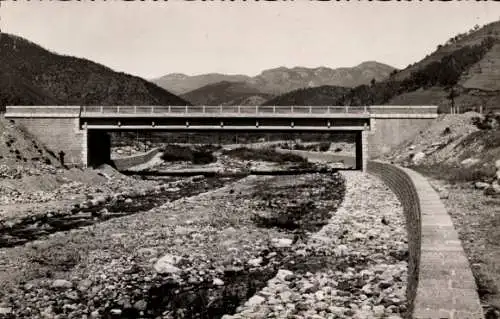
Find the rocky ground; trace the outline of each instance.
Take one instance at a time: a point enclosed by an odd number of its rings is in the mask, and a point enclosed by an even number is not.
[[[477,188],[474,183],[451,183],[443,180],[439,180],[429,177],[431,184],[437,190],[451,217],[467,256],[478,287],[478,292],[487,319],[500,319],[500,195],[491,194],[486,196],[483,188]]]
[[[283,318],[289,315],[298,318],[360,318],[385,317],[400,318],[406,309],[405,298],[407,249],[402,210],[394,195],[376,179],[359,173],[347,174],[347,197],[339,210],[344,192],[344,179],[337,174],[269,177],[253,176],[198,195],[173,200],[151,210],[107,220],[77,229],[56,232],[21,245],[0,249],[0,317],[21,318],[219,318],[225,315],[257,319],[264,311],[268,317]],[[128,205],[136,200],[131,196]]]
[[[239,308],[236,314],[223,318],[389,318],[401,318],[406,310],[407,246],[402,209],[394,194],[375,178],[355,172],[347,172],[347,196],[341,208],[331,217],[323,228],[299,245],[294,246],[292,254],[298,256],[299,262],[279,270],[275,277],[268,281],[267,285]],[[370,191],[370,198],[364,195]]]

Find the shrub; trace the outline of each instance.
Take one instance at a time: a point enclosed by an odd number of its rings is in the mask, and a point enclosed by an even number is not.
[[[295,154],[287,153],[279,153],[272,149],[267,148],[265,149],[251,149],[244,147],[238,148],[226,151],[223,151],[223,154],[229,156],[244,160],[264,161],[280,163],[292,162],[299,163],[307,163],[307,159]]]
[[[412,166],[412,168],[416,170],[425,175],[427,175],[448,181],[454,183],[473,182],[487,180],[491,179],[495,174],[495,167],[473,166],[468,168],[464,167],[447,165],[439,164],[441,165],[423,166]]]
[[[330,143],[328,142],[323,142],[319,144],[319,151],[324,152],[328,151],[330,148]]]
[[[193,149],[188,146],[183,146],[172,144],[168,144],[162,151],[163,153],[161,157],[165,162],[185,161],[190,162],[194,164],[206,164],[211,163],[216,161],[216,159],[212,153],[219,148],[212,145],[205,145],[198,148]]]
[[[168,162],[183,161],[187,161],[191,162],[193,159],[193,153],[190,147],[186,147],[173,144],[169,144],[164,147],[162,151],[163,155],[162,153],[161,159]]]
[[[211,152],[201,151],[194,151],[192,154],[192,163],[195,164],[207,164],[212,163],[216,161],[216,159],[212,153]]]
[[[490,112],[483,117],[482,118],[477,116],[472,118],[472,124],[482,130],[496,130],[500,129],[500,113],[496,113]]]

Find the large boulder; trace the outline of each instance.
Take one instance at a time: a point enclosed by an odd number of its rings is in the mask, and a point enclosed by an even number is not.
[[[476,189],[486,189],[490,187],[490,184],[483,182],[476,182],[474,185]]]
[[[182,270],[176,266],[182,259],[182,257],[170,254],[168,254],[158,259],[154,266],[154,268],[158,273],[167,274],[179,273]]]
[[[466,159],[462,161],[461,160],[461,165],[468,167],[472,166],[472,165],[476,164],[481,160],[474,158],[468,158]]]
[[[415,154],[412,159],[412,163],[415,165],[417,165],[421,164],[423,160],[424,160],[426,156],[425,153],[424,153],[420,151]]]
[[[485,194],[488,195],[499,195],[500,193],[500,185],[498,181],[494,181],[486,190],[485,188]]]

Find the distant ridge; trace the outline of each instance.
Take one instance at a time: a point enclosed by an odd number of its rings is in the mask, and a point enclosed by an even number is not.
[[[200,103],[205,104],[210,100],[222,104],[232,104],[244,101],[255,103],[296,89],[329,85],[348,87],[352,87],[362,84],[370,84],[373,80],[379,81],[388,77],[395,69],[390,66],[374,61],[366,61],[354,67],[333,69],[325,67],[312,68],[298,67],[291,68],[281,67],[265,70],[255,77],[250,77],[242,75],[226,75],[214,73],[190,77],[186,75],[177,73],[170,74],[153,81],[159,85],[174,92],[183,92],[182,96],[195,104]],[[254,97],[249,100],[244,100],[250,97],[248,89],[252,91]]]

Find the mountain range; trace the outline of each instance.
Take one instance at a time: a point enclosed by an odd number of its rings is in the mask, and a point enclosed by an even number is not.
[[[194,76],[189,76],[177,73],[170,74],[151,81],[167,90],[179,94],[194,104],[210,104],[216,101],[220,104],[231,104],[243,101],[258,103],[263,99],[271,97],[301,88],[329,85],[351,87],[369,83],[373,80],[379,81],[389,76],[395,69],[390,66],[373,61],[369,61],[350,68],[341,68],[333,69],[325,67],[314,68],[296,67],[292,68],[280,67],[262,71],[259,75],[252,77],[241,75],[228,75],[213,73]],[[256,93],[249,97],[249,92]],[[239,97],[237,92],[243,93]]]

